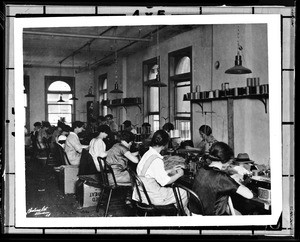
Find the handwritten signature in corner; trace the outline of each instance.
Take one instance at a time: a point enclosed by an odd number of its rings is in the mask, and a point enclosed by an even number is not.
[[[48,208],[49,207],[44,206],[41,208],[29,208],[27,211],[27,215],[31,213],[34,213],[34,215],[46,215],[44,216],[48,217],[52,214],[48,211],[47,212]]]

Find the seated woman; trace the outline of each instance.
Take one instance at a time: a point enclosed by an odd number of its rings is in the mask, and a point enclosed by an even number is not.
[[[111,131],[108,125],[100,125],[97,130],[99,134],[98,135],[98,136],[94,138],[90,141],[89,148],[89,152],[92,156],[94,161],[95,166],[98,172],[100,169],[99,163],[97,157],[101,157],[103,158],[107,156],[106,147],[106,145],[104,141],[102,140],[105,138],[109,135]]]
[[[167,148],[167,145],[170,139],[168,133],[163,130],[157,130],[153,135],[152,139],[152,143],[148,151],[144,154],[139,163],[137,167],[137,174],[142,180],[150,197],[151,201],[154,205],[165,205],[169,204],[176,203],[176,200],[173,191],[171,187],[165,187],[166,185],[171,184],[184,174],[183,168],[179,165],[175,166],[169,170],[165,170],[164,165],[163,157],[160,153],[162,150]],[[184,207],[186,208],[187,202],[187,195],[185,191],[180,189],[180,191]],[[138,195],[136,190],[133,191],[132,199],[137,201],[139,200]],[[147,204],[147,201],[141,189],[141,193],[143,198],[143,202]]]
[[[211,147],[213,143],[217,142],[217,141],[212,134],[212,130],[210,126],[206,125],[202,125],[199,129],[199,133],[202,139],[200,142],[197,146],[202,154],[208,153],[210,148]]]
[[[137,158],[138,152],[131,153],[130,148],[135,138],[134,134],[132,132],[128,131],[122,131],[120,138],[120,143],[117,143],[112,146],[107,152],[107,156],[106,160],[108,164],[112,166],[117,183],[125,183],[130,182],[130,176],[127,170],[126,169],[128,165],[129,161],[134,163],[138,163],[139,161],[138,156]]]
[[[226,215],[230,214],[228,207],[228,197],[236,193],[246,198],[250,199],[253,197],[253,193],[245,186],[240,184],[233,179],[228,174],[225,170],[230,164],[232,158],[234,157],[232,149],[224,142],[215,142],[211,147],[209,153],[206,160],[206,164],[198,170],[194,180],[192,190],[195,191],[202,201],[203,205],[204,215]],[[199,214],[199,208],[196,207],[192,200],[191,200],[189,204],[189,208],[192,213]]]
[[[73,132],[69,132],[69,134],[65,142],[65,146],[64,148],[68,158],[71,165],[79,165],[82,151],[83,148],[87,148],[88,146],[81,145],[78,135],[78,134],[84,130],[84,123],[80,121],[76,121],[72,123],[72,126]]]

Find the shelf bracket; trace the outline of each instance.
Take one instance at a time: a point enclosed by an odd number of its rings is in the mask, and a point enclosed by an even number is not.
[[[204,113],[203,110],[203,103],[197,102],[196,103],[201,107],[202,115]]]
[[[137,105],[138,109],[139,107],[140,113],[142,113],[142,110],[140,106],[141,105]]]
[[[265,109],[265,113],[267,113],[267,98],[258,98],[258,100],[260,100],[264,105]]]
[[[121,106],[126,110],[126,114],[127,112],[127,108],[125,106]]]

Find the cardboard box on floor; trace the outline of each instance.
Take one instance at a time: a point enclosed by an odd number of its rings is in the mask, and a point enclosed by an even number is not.
[[[85,207],[96,206],[98,202],[101,190],[101,188],[99,188],[87,185],[86,183],[83,183],[83,196],[82,207]]]
[[[60,170],[59,179],[60,188],[64,193],[65,194],[74,194],[75,192],[75,186],[76,182],[78,179],[77,175],[79,170],[78,166],[70,165],[65,165],[61,171]]]

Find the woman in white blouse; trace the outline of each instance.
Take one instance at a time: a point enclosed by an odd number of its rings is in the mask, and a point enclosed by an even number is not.
[[[83,148],[87,148],[89,146],[83,145],[81,144],[79,139],[78,134],[83,131],[84,131],[84,123],[80,121],[76,121],[72,123],[72,127],[74,131],[69,133],[65,143],[65,151],[71,165],[79,165],[82,151]]]
[[[170,139],[168,133],[163,130],[159,130],[154,133],[151,141],[151,145],[149,149],[143,156],[138,164],[137,169],[137,174],[142,180],[145,186],[151,201],[155,205],[165,205],[173,203],[176,203],[175,197],[173,191],[171,187],[165,186],[171,184],[184,174],[182,166],[178,165],[169,170],[165,170],[164,165],[163,157],[160,153],[163,149],[167,148],[168,143]],[[187,210],[187,195],[184,190],[180,189],[183,205]],[[133,200],[138,200],[138,195],[135,189],[132,196]],[[145,196],[141,190],[143,202],[147,203]]]
[[[100,167],[97,158],[99,156],[103,158],[107,156],[106,147],[106,145],[104,141],[102,140],[105,138],[110,134],[111,130],[109,126],[107,125],[100,125],[97,130],[98,134],[99,133],[97,137],[93,138],[90,142],[89,147],[89,153],[92,155],[93,159],[95,165],[97,170],[100,171]]]

